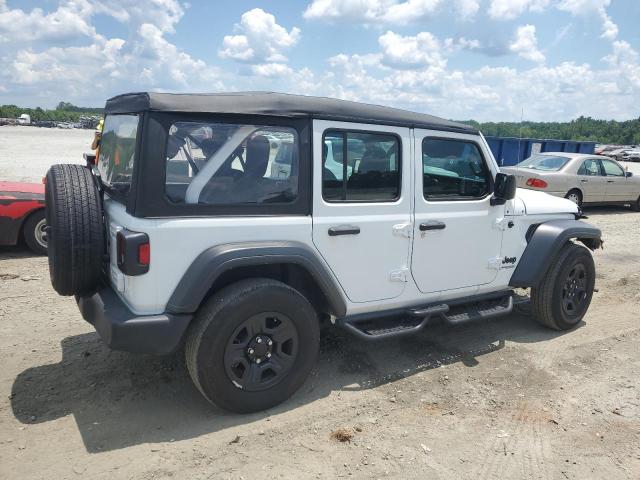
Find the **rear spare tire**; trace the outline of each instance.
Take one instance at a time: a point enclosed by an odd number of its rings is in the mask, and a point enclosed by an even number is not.
[[[47,173],[45,192],[49,271],[53,288],[61,295],[81,295],[91,293],[99,283],[105,244],[101,200],[91,172],[82,165],[62,164],[52,166]]]

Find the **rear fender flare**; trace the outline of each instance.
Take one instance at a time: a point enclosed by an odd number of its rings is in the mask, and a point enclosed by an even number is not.
[[[196,311],[214,283],[222,274],[234,268],[278,264],[295,264],[305,269],[325,296],[332,315],[339,317],[346,315],[346,302],[339,286],[329,269],[314,251],[301,242],[289,241],[277,241],[275,242],[248,242],[224,244],[209,248],[196,257],[179,282],[167,304],[167,312],[177,314],[192,313]]]

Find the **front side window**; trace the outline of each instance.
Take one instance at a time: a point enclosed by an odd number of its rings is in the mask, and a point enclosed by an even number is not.
[[[171,201],[180,204],[227,205],[281,203],[292,203],[298,196],[298,140],[296,130],[287,127],[267,126],[206,122],[176,122],[170,127],[166,153],[166,175],[165,192]]]
[[[598,163],[598,159],[588,159],[584,160],[578,171],[578,175],[591,176],[599,176],[600,172]]]
[[[112,191],[120,195],[125,196],[130,192],[134,163],[139,116],[135,115],[107,115],[104,122],[97,166],[103,184]]]
[[[448,139],[425,138],[422,143],[423,179],[423,195],[426,200],[459,200],[481,198],[488,194],[491,188],[490,173],[477,145],[472,142]]]
[[[618,176],[622,177],[626,175],[625,174],[622,168],[617,164],[610,160],[602,160],[602,163],[606,176]]]
[[[323,159],[322,190],[323,198],[329,202],[382,202],[395,201],[400,195],[400,174],[399,139],[395,135],[382,133],[366,133],[351,131],[340,131],[335,130],[326,132],[323,138]]]

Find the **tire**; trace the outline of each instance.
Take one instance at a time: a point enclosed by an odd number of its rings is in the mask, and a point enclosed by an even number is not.
[[[580,206],[582,205],[582,201],[583,199],[582,194],[579,190],[575,189],[571,189],[565,196],[565,198],[570,200],[573,201],[576,205]]]
[[[31,214],[24,223],[23,230],[23,237],[30,250],[39,255],[47,255],[47,240],[46,225],[45,210],[41,209]]]
[[[562,248],[539,286],[532,288],[531,293],[532,314],[539,323],[555,330],[567,330],[573,328],[582,320],[588,309],[593,295],[595,280],[595,267],[591,252],[583,246],[570,242]]]
[[[101,200],[91,173],[87,168],[80,165],[63,164],[51,166],[46,177],[45,194],[49,269],[53,288],[61,295],[85,295],[91,293],[98,285],[101,277],[102,261],[105,250],[105,243]]]
[[[186,348],[186,361],[188,370],[194,383],[207,400],[227,410],[239,413],[250,413],[270,408],[283,402],[299,389],[311,371],[316,361],[319,348],[319,324],[316,312],[307,299],[296,290],[283,283],[274,280],[258,278],[240,281],[221,290],[200,307],[187,335]],[[273,371],[277,364],[281,373]]]
[[[631,202],[631,208],[633,211],[640,212],[640,197],[636,200]]]

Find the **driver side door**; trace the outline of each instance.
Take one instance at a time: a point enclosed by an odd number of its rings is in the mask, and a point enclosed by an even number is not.
[[[493,179],[496,173],[490,154],[479,136],[415,129],[415,217],[411,271],[419,290],[424,293],[465,289],[472,294],[480,285],[489,284],[496,278],[498,270],[495,266],[500,257],[503,231],[498,226],[504,218],[505,205],[492,206]]]

